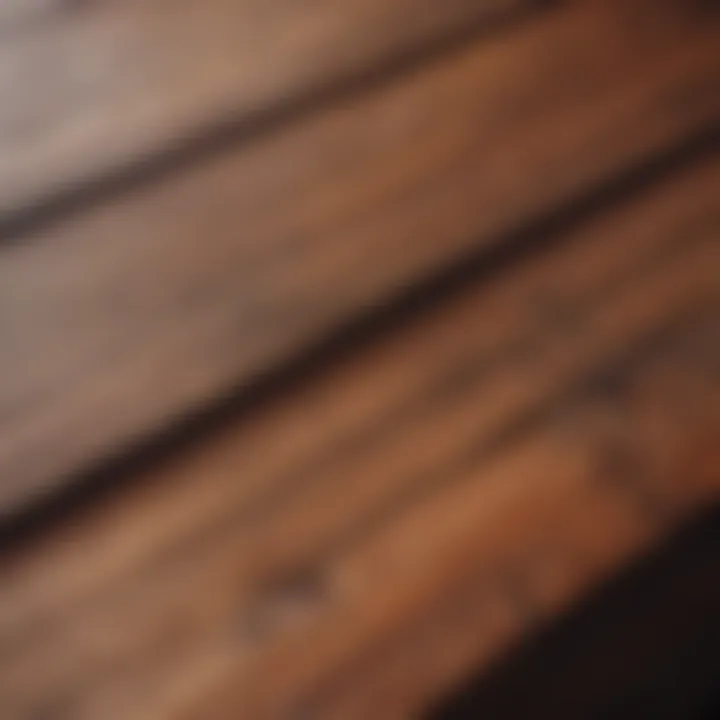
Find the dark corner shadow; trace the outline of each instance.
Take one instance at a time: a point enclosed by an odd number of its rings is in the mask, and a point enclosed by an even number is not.
[[[425,720],[530,720],[709,720],[720,717],[720,505],[682,530],[660,550],[635,566],[586,601],[576,611],[514,650],[490,676],[472,679],[438,704]]]

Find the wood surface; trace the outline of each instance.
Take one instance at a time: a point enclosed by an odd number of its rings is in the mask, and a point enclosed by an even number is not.
[[[720,499],[720,15],[707,0],[343,0],[148,0],[6,0],[0,8],[0,719],[7,720],[414,720],[471,677],[488,677],[508,653],[547,628]]]
[[[11,717],[133,718],[318,717],[412,717],[472,663],[489,661],[527,628],[527,613],[556,613],[717,493],[718,380],[717,376],[720,228],[717,199],[720,166],[713,155],[659,180],[575,226],[493,279],[470,280],[450,296],[254,411],[142,474],[136,481],[81,509],[7,557],[0,570],[5,599],[0,609],[0,693]],[[477,605],[488,591],[490,606]]]
[[[370,0],[315,0],[311,6],[301,0],[98,0],[3,0],[0,14],[0,217],[28,210],[99,177],[115,174],[173,150],[224,123],[240,123],[292,106],[347,79],[458,34],[529,5],[535,0]]]
[[[259,374],[287,362],[350,321],[472,254],[503,244],[516,231],[655,156],[715,126],[719,112],[718,19],[682,3],[667,3],[646,22],[639,17],[646,2],[580,0],[555,7],[506,33],[465,44],[423,68],[231,151],[27,237],[0,247],[0,370],[0,514],[8,515],[105,460],[230,392],[252,384]]]

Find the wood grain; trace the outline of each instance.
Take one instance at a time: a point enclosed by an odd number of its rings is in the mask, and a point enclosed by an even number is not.
[[[478,658],[485,637],[494,655],[525,625],[505,590],[495,609],[476,613],[471,587],[464,632],[436,608],[486,567],[493,573],[526,548],[578,547],[580,565],[562,566],[532,603],[554,613],[716,491],[717,476],[678,471],[696,446],[717,447],[717,341],[718,265],[717,162],[712,157],[673,179],[647,189],[601,218],[593,217],[549,249],[487,283],[473,284],[306,382],[204,443],[185,449],[132,484],[64,519],[0,562],[0,694],[9,717],[136,718],[176,718],[198,706],[198,717],[285,717],[310,703],[320,717],[403,717]],[[598,455],[628,457],[616,443],[629,443],[651,462],[633,481],[621,467],[602,465],[607,481],[597,482]],[[618,406],[593,400],[606,377],[626,388],[627,399]],[[428,681],[408,687],[394,669],[422,657],[436,660],[416,667]],[[671,332],[657,348],[649,340],[686,317],[688,328]],[[636,347],[644,349],[634,363],[622,358]],[[415,643],[431,648],[414,660]],[[497,635],[485,624],[499,615]]]
[[[53,601],[59,600],[57,587],[78,584],[78,573],[110,570],[109,557],[121,552],[117,572],[132,559],[144,542],[161,552],[170,538],[195,534],[204,527],[218,527],[218,516],[249,505],[248,517],[280,496],[289,499],[287,487],[312,479],[349,454],[348,461],[383,440],[384,429],[406,421],[420,411],[434,415],[443,393],[477,384],[479,392],[487,393],[487,375],[509,367],[510,382],[499,388],[494,410],[485,395],[490,428],[509,416],[507,387],[513,387],[519,375],[526,390],[514,392],[520,407],[551,387],[564,384],[569,352],[561,342],[548,367],[538,361],[534,375],[530,364],[543,348],[569,336],[581,354],[590,333],[575,336],[583,323],[577,318],[606,312],[605,294],[619,283],[630,296],[646,297],[644,289],[633,290],[633,283],[652,269],[664,269],[656,282],[664,284],[668,265],[689,248],[712,254],[713,229],[718,224],[715,189],[720,173],[713,159],[688,169],[675,180],[641,194],[593,228],[594,218],[539,258],[529,258],[507,275],[466,288],[414,322],[393,327],[379,339],[330,366],[320,366],[308,381],[262,406],[189,449],[162,471],[153,470],[129,497],[134,518],[124,533],[101,522],[93,530],[96,540],[86,552],[98,551],[99,565],[87,558],[73,564],[73,584],[54,577]],[[611,336],[644,327],[635,319],[623,317]],[[606,342],[606,335],[596,338],[589,358]],[[61,573],[68,570],[67,558],[56,566]],[[473,426],[478,424],[477,408],[473,408]],[[660,306],[650,297],[649,310]],[[16,606],[29,607],[27,598]],[[614,302],[622,313],[624,303]],[[117,497],[111,507],[119,509]],[[709,235],[710,247],[702,242]]]
[[[0,216],[29,207],[68,189],[166,151],[221,122],[236,122],[301,100],[347,78],[473,25],[481,30],[483,23],[533,0],[448,0],[442,4],[425,0],[317,0],[311,6],[299,0],[206,0],[200,4],[191,0],[99,0],[88,2],[73,0],[3,0],[0,19]]]
[[[381,593],[393,598],[371,622],[359,606],[371,597],[359,599],[353,614],[366,638],[344,653],[337,639],[340,625],[297,633],[295,651],[258,672],[257,679],[283,668],[297,684],[288,706],[267,691],[254,706],[250,690],[227,683],[222,694],[217,687],[197,704],[195,712],[180,717],[232,717],[237,710],[253,717],[280,717],[287,706],[321,718],[357,720],[373,715],[384,719],[420,717],[424,709],[470,671],[488,671],[513,645],[550,621],[672,532],[678,524],[719,498],[717,425],[709,432],[699,424],[682,428],[673,408],[674,396],[664,397],[663,384],[683,382],[683,368],[645,370],[640,392],[631,379],[629,388],[640,395],[632,414],[633,430],[624,437],[637,451],[649,453],[662,471],[666,487],[674,487],[675,496],[660,495],[661,515],[649,515],[646,502],[602,486],[603,474],[594,464],[592,431],[585,439],[591,451],[583,457],[581,439],[576,458],[570,445],[542,434],[514,447],[499,463],[462,478],[466,486],[451,498],[435,498],[407,518],[408,526],[397,524],[373,544],[371,557],[360,561],[365,572],[384,579],[383,588],[373,587],[373,610],[377,610]],[[593,426],[598,403],[592,399],[572,409],[565,421]],[[442,552],[437,533],[430,549],[421,540],[430,522],[436,530],[442,521],[453,548]],[[325,675],[313,685],[311,667],[324,653]],[[404,553],[393,554],[402,531],[409,532]],[[299,659],[302,639],[314,651],[304,664]],[[495,492],[482,495],[481,485],[493,483]],[[673,502],[680,500],[681,512],[673,516]],[[428,561],[437,574],[429,583]],[[650,479],[636,468],[642,482]],[[415,570],[416,587],[408,577]],[[665,443],[672,451],[658,452]],[[402,571],[414,562],[406,576]]]
[[[259,373],[284,362],[362,313],[387,301],[406,287],[484,248],[501,243],[507,234],[716,122],[718,115],[718,22],[669,2],[647,22],[636,23],[645,1],[566,4],[505,36],[467,46],[408,77],[370,91],[227,155],[0,250],[0,513],[8,515],[88,468],[220,396],[250,384]]]

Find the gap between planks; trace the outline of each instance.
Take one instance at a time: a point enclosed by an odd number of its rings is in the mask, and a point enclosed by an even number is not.
[[[113,717],[104,699],[125,688],[135,718],[142,710],[137,693],[151,693],[161,718],[177,700],[177,678],[206,678],[210,686],[228,670],[234,678],[250,663],[250,677],[281,677],[263,673],[264,657],[291,673],[286,684],[265,693],[262,682],[250,681],[259,703],[298,703],[341,659],[362,655],[365,639],[353,630],[319,649],[316,661],[299,664],[300,679],[291,677],[299,648],[292,609],[313,597],[313,580],[303,589],[303,567],[330,566],[372,595],[384,597],[383,582],[362,581],[345,562],[377,537],[393,537],[395,522],[411,507],[457,491],[443,483],[467,445],[483,468],[481,448],[504,428],[560,392],[573,377],[581,377],[697,304],[717,311],[717,163],[712,158],[576,232],[557,250],[428,313],[381,347],[369,349],[318,384],[306,388],[256,420],[152,473],[140,488],[95,507],[3,564],[4,607],[0,613],[0,628],[7,659],[4,696],[20,713],[71,695],[73,717]],[[270,482],[277,484],[279,498],[301,480],[291,503],[273,502],[260,514],[242,509]],[[688,432],[696,427],[698,412],[717,389],[713,375],[699,392],[691,387]],[[302,482],[302,457],[324,452],[328,444],[342,449],[328,460],[309,461],[308,479]],[[682,365],[663,392],[684,387],[697,372]],[[373,635],[394,624],[394,611],[381,602]],[[393,420],[375,440],[361,429],[389,412]],[[322,638],[329,635],[321,612],[318,620]],[[393,416],[392,408],[407,404],[410,411]],[[351,594],[356,608],[369,606]],[[282,604],[289,587],[290,611]],[[540,307],[541,320],[527,308]],[[432,547],[447,540],[427,538]],[[275,592],[281,604],[271,611]],[[427,487],[427,475],[438,477]]]
[[[499,39],[464,49],[402,81],[372,92],[178,178],[174,178],[0,251],[0,367],[4,379],[0,391],[0,514],[7,517],[57,489],[69,486],[76,476],[146,440],[222,396],[251,386],[261,372],[283,363],[407,287],[502,240],[505,235],[717,122],[717,24],[679,9],[657,14],[647,26],[626,21],[644,2],[569,3]]]

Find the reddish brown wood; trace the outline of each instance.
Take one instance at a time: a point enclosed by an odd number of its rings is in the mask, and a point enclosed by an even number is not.
[[[474,26],[478,28],[534,2],[530,0],[351,0],[314,2],[312,7],[299,0],[148,0],[3,0],[0,15],[0,212],[2,219],[101,176],[129,170],[137,163],[162,154],[224,123],[239,123],[298,103],[347,79]]]
[[[258,374],[285,362],[363,313],[469,254],[503,243],[508,233],[709,126],[718,118],[717,22],[671,4],[642,25],[632,21],[645,2],[588,2],[568,3],[503,36],[471,44],[412,75],[364,93],[236,151],[0,250],[0,511],[7,515],[67,482],[78,474],[233,390],[252,384]]]
[[[704,504],[717,488],[716,462],[687,475],[682,471],[687,455],[713,444],[718,433],[718,380],[712,359],[717,336],[718,266],[717,163],[710,159],[572,231],[555,249],[458,294],[245,417],[213,438],[178,454],[107,497],[65,518],[0,564],[4,601],[0,610],[0,694],[16,716],[64,707],[73,718],[184,717],[195,708],[206,717],[279,718],[310,705],[322,717],[406,716],[483,657],[488,662],[527,626],[501,576],[529,549],[578,548],[570,566],[549,556],[533,590],[533,608],[555,613],[671,528],[677,518]],[[487,571],[499,584],[500,600],[473,614],[476,576]],[[460,628],[445,614],[457,591],[470,602]],[[604,400],[602,376],[626,388],[626,400]],[[626,471],[612,458],[644,457],[650,466]],[[401,679],[403,666],[421,674],[422,684]],[[666,339],[655,348],[651,340],[660,332]],[[416,655],[416,641],[429,650]]]

